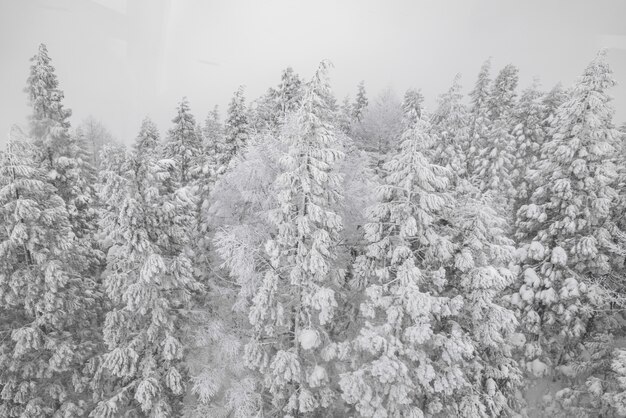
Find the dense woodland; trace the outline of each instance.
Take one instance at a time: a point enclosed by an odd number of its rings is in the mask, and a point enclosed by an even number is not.
[[[31,61],[25,92],[32,110],[27,129],[14,128],[0,159],[0,417],[366,417],[385,418],[533,416],[568,417],[626,417],[626,130],[615,123],[609,90],[616,83],[601,51],[570,87],[518,86],[518,69],[510,64],[496,72],[486,60],[467,98],[458,75],[433,109],[424,109],[421,91],[411,89],[398,99],[391,89],[369,98],[363,82],[357,85],[355,99],[336,100],[330,88],[331,63],[323,61],[313,75],[302,77],[288,67],[264,96],[248,102],[243,88],[237,89],[222,119],[217,107],[199,121],[185,98],[176,106],[169,131],[163,133],[146,117],[131,147],[120,146],[94,118],[73,128],[61,85],[44,44]]]

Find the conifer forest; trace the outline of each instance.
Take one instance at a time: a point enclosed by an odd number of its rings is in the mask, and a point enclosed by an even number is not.
[[[52,48],[42,43],[23,64],[24,101],[30,105],[28,123],[14,126],[0,152],[0,418],[142,417],[287,418],[348,417],[397,418],[453,417],[626,417],[626,124],[614,119],[612,90],[617,80],[602,49],[578,70],[579,77],[553,86],[521,85],[515,64],[496,69],[489,58],[473,73],[455,77],[427,109],[422,90],[369,92],[367,83],[353,80],[353,97],[337,98],[330,87],[335,67],[325,59],[309,74],[286,67],[261,97],[249,97],[244,87],[235,90],[227,108],[195,109],[185,97],[171,104],[171,124],[162,132],[149,117],[137,122],[136,137],[116,141],[99,122],[74,123]]]

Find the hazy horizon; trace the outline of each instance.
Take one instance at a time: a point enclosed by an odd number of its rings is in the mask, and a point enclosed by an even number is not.
[[[137,133],[142,119],[147,115],[154,119],[163,135],[169,126],[179,100],[186,95],[197,120],[203,121],[214,105],[219,105],[222,115],[236,87],[245,84],[248,103],[279,83],[281,70],[289,66],[307,80],[321,59],[329,59],[335,66],[329,75],[338,101],[348,94],[354,97],[357,83],[363,79],[370,99],[389,85],[401,96],[408,87],[422,88],[429,110],[436,104],[437,97],[449,87],[455,74],[461,73],[465,93],[471,89],[483,60],[492,56],[492,75],[509,62],[520,68],[520,91],[530,84],[537,76],[547,91],[558,81],[569,87],[600,48],[605,47],[619,86],[611,90],[616,110],[615,124],[626,122],[626,27],[622,24],[626,9],[625,1],[528,1],[516,4],[495,1],[395,2],[395,8],[383,1],[321,1],[307,3],[283,0],[222,2],[191,0],[128,1],[124,0],[27,0],[0,3],[0,54],[3,64],[0,68],[0,142],[4,142],[11,124],[23,124],[29,112],[24,88],[32,57],[39,43],[46,43],[65,96],[65,107],[73,109],[72,126],[76,126],[90,114],[103,123],[121,142],[129,143]]]

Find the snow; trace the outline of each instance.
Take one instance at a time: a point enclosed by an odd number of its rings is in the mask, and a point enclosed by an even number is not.
[[[302,347],[306,350],[310,350],[320,345],[320,338],[319,334],[316,330],[310,329],[305,329],[300,332],[298,339]]]

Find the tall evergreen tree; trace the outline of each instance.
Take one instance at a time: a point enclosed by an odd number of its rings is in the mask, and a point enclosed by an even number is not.
[[[293,122],[287,124],[284,136],[289,151],[281,160],[282,170],[276,181],[279,208],[271,213],[271,218],[276,228],[276,235],[266,243],[268,260],[263,281],[253,301],[249,317],[254,329],[253,337],[246,347],[246,358],[250,366],[262,373],[264,389],[277,413],[292,416],[309,416],[330,407],[336,397],[333,386],[327,382],[332,373],[328,363],[329,355],[324,348],[330,344],[328,332],[337,304],[334,290],[340,274],[334,269],[333,260],[339,232],[342,227],[341,218],[330,209],[341,195],[339,178],[333,167],[336,161],[341,158],[333,128],[328,121],[332,119],[326,98],[330,96],[327,74],[328,63],[323,62],[311,81],[306,85],[302,106]]]
[[[242,149],[248,141],[250,134],[249,129],[248,112],[245,102],[244,91],[244,87],[240,86],[234,95],[227,110],[227,117],[225,127],[225,133],[226,135],[223,149],[220,150],[220,155],[226,167],[236,153]]]
[[[352,128],[354,123],[353,118],[353,105],[350,100],[350,96],[346,96],[343,101],[341,105],[338,113],[337,122],[337,126],[340,131],[348,135],[352,132]]]
[[[508,203],[507,199],[512,193],[512,186],[511,177],[513,169],[514,155],[514,139],[511,133],[511,126],[516,95],[515,91],[518,81],[518,69],[512,65],[507,65],[499,73],[493,83],[490,95],[487,101],[487,115],[490,121],[486,132],[480,144],[480,148],[477,153],[478,161],[474,172],[476,183],[481,190],[494,192],[501,197],[499,204],[504,208]]]
[[[368,105],[368,100],[366,94],[364,81],[361,81],[357,87],[357,93],[354,105],[353,106],[353,117],[356,122],[361,122],[363,118],[364,113]]]
[[[466,107],[462,102],[463,96],[461,92],[460,74],[454,77],[453,83],[449,90],[440,97],[438,107],[431,117],[431,124],[433,131],[437,136],[437,144],[434,151],[432,161],[436,164],[448,167],[454,175],[465,177],[467,176],[467,158],[464,151],[468,149],[468,143],[469,139],[468,134],[469,113]]]
[[[469,140],[468,147],[465,152],[469,162],[468,167],[468,172],[471,176],[476,170],[478,161],[477,156],[481,148],[482,143],[487,134],[487,130],[489,126],[488,103],[491,87],[490,70],[491,72],[491,57],[482,64],[474,88],[469,94],[471,103],[470,113]]]
[[[93,384],[94,391],[101,401],[89,416],[106,417],[129,415],[174,416],[180,413],[186,383],[185,350],[181,340],[187,309],[193,296],[201,288],[193,277],[191,260],[186,256],[194,206],[182,189],[173,192],[162,186],[171,172],[169,159],[159,162],[153,125],[147,119],[143,124],[132,155],[121,178],[113,172],[103,173],[106,183],[123,185],[106,190],[117,191],[102,197],[113,216],[102,220],[115,219],[115,225],[102,225],[108,232],[113,245],[109,248],[104,286],[112,306],[106,315],[103,332],[107,350],[104,354]]]
[[[284,121],[285,117],[291,113],[295,112],[299,107],[301,103],[303,93],[302,88],[302,81],[290,66],[282,72],[281,78],[281,82],[275,92],[277,107],[277,113],[280,120]]]
[[[74,136],[69,133],[70,124],[68,119],[72,111],[63,107],[64,94],[61,90],[45,45],[41,44],[36,55],[31,59],[32,63],[26,89],[32,110],[30,118],[30,132],[35,148],[35,164],[40,165],[46,172],[47,181],[51,183],[65,203],[72,231],[82,243],[76,249],[78,258],[74,261],[83,265],[80,269],[94,273],[97,269],[102,256],[97,250],[93,235],[97,218],[97,213],[94,208],[96,199],[94,185],[89,182],[88,178],[93,169],[90,162],[91,158],[86,152],[86,147],[79,136]]]
[[[461,367],[464,357],[471,355],[468,337],[450,317],[458,314],[462,306],[460,298],[448,298],[440,294],[445,281],[437,265],[452,258],[452,243],[437,231],[435,224],[449,201],[447,171],[442,167],[430,164],[425,156],[425,150],[433,144],[427,121],[419,117],[414,94],[407,94],[404,106],[406,110],[402,147],[384,167],[387,171],[386,184],[381,187],[381,202],[369,210],[373,222],[365,226],[366,239],[369,243],[366,255],[359,257],[355,270],[364,276],[367,285],[361,309],[365,322],[358,335],[349,345],[352,360],[351,370],[341,376],[342,396],[347,403],[354,405],[359,414],[366,417],[389,416],[421,416],[426,413],[435,414],[450,406],[443,403],[444,399],[466,384]]]
[[[96,349],[98,324],[94,320],[98,293],[95,282],[90,277],[82,277],[74,267],[77,243],[73,234],[65,203],[47,180],[48,170],[38,168],[40,161],[38,153],[34,161],[31,157],[35,152],[27,144],[11,141],[6,152],[0,153],[0,278],[0,386],[0,415],[6,417],[75,417],[84,416],[89,398],[81,393],[85,386],[83,368]]]
[[[521,207],[517,215],[517,236],[521,242],[521,276],[518,290],[511,298],[517,308],[527,336],[523,362],[531,377],[540,378],[544,376],[554,383],[548,386],[542,413],[564,416],[610,413],[601,396],[609,385],[612,348],[623,335],[622,314],[617,308],[615,297],[625,290],[621,281],[614,279],[615,269],[623,260],[614,241],[621,233],[611,218],[617,195],[615,158],[618,135],[611,122],[613,111],[606,91],[616,83],[602,53],[590,64],[574,87],[571,97],[559,107],[552,123],[549,139],[541,149],[541,162],[533,180],[537,186],[528,204]]]
[[[534,187],[529,184],[530,171],[535,168],[539,160],[541,148],[545,140],[544,118],[546,113],[546,108],[542,100],[544,95],[538,90],[538,84],[536,80],[532,86],[524,90],[512,117],[513,127],[512,134],[515,141],[515,151],[513,165],[513,170],[511,174],[511,182],[516,192],[513,198],[513,207],[516,212],[522,204],[528,202],[529,192]]]
[[[183,98],[177,109],[177,116],[171,121],[175,124],[168,132],[168,140],[164,149],[164,156],[176,162],[175,175],[175,180],[179,182],[181,186],[185,186],[189,184],[198,177],[199,173],[200,158],[203,150],[202,137],[198,132],[195,117],[191,114],[189,104],[186,98]]]

